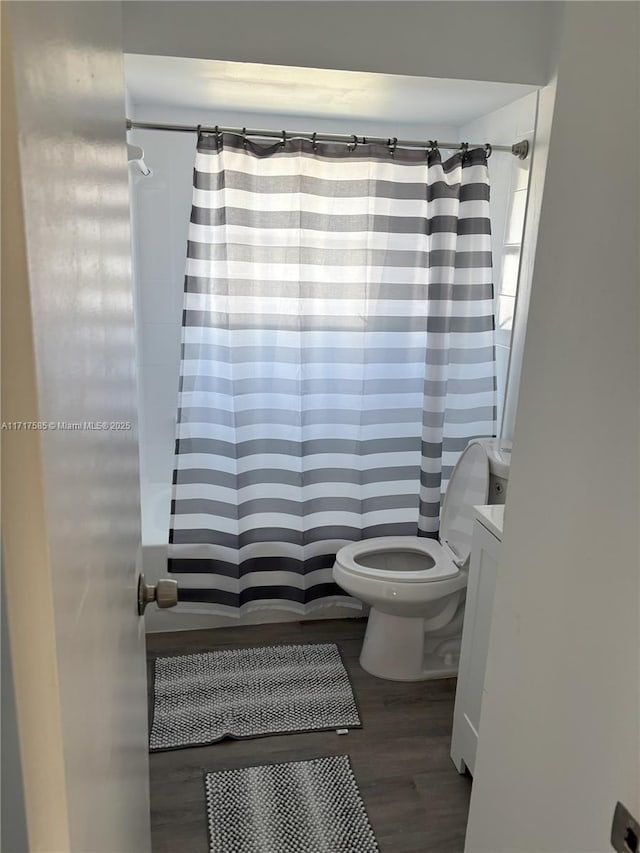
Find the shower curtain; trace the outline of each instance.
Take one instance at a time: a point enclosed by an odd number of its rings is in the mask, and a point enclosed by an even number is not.
[[[201,133],[198,138],[185,284],[181,373],[168,569],[180,575],[181,601],[207,602],[215,613],[235,616],[257,609],[284,609],[303,614],[332,603],[359,606],[331,581],[335,551],[348,541],[387,535],[437,536],[440,501],[455,462],[471,437],[495,434],[494,318],[487,162],[483,149],[456,154],[443,162],[439,150],[396,149],[395,145],[323,143],[294,138],[266,145],[232,134]]]

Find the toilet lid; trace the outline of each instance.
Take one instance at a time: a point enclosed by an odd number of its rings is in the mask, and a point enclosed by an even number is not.
[[[486,504],[489,486],[489,461],[485,448],[480,444],[469,444],[460,457],[453,471],[444,500],[440,523],[440,540],[443,545],[448,544],[453,552],[458,563],[463,564],[469,559],[474,517],[473,506]]]

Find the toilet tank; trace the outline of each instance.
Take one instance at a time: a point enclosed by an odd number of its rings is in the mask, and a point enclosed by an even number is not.
[[[481,444],[485,449],[488,457],[490,474],[489,485],[488,504],[505,504],[511,456],[511,441],[501,440],[497,438],[478,438],[469,442]]]

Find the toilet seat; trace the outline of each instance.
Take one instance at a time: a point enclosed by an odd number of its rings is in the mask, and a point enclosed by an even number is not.
[[[339,562],[342,568],[362,577],[404,583],[421,583],[448,580],[457,576],[460,571],[450,551],[436,540],[411,536],[387,536],[351,543],[339,550]],[[419,559],[411,562],[425,561],[427,568],[395,568],[389,564],[382,565],[386,555],[392,555],[395,561],[400,553],[412,554]],[[366,565],[367,558],[374,565]]]
[[[440,541],[416,536],[395,536],[377,537],[347,544],[338,550],[333,568],[333,578],[337,585],[370,607],[360,663],[364,670],[377,677],[403,681],[449,677],[457,674],[459,647],[474,516],[474,505],[486,503],[489,489],[489,456],[482,444],[472,441],[461,455],[451,475],[440,519]]]

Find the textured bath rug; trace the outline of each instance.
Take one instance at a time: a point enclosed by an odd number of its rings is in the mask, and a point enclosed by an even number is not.
[[[274,764],[207,773],[205,779],[207,814],[211,853],[376,853],[379,849],[346,754],[311,760]]]
[[[151,751],[209,744],[227,737],[246,738],[273,734],[357,727],[361,725],[352,689],[337,646],[333,644],[309,644],[250,648],[181,656],[157,658],[155,665],[154,711],[150,737]]]

